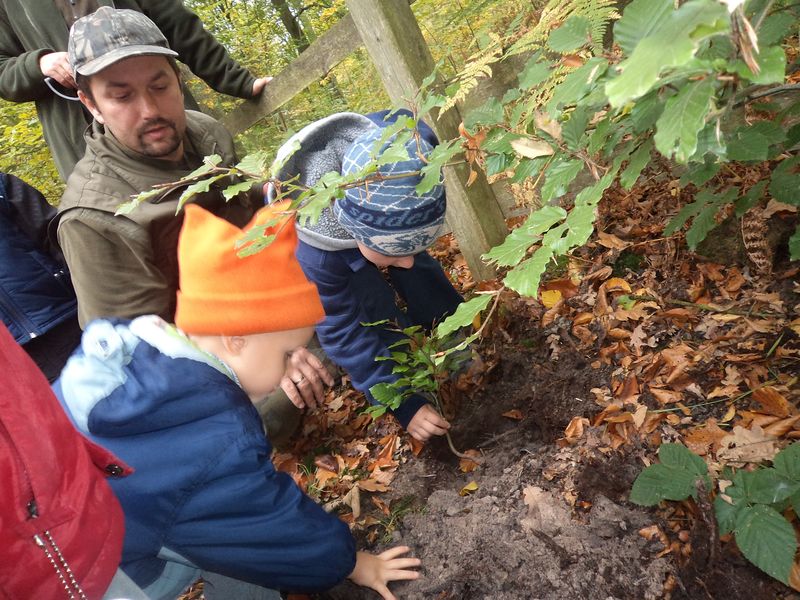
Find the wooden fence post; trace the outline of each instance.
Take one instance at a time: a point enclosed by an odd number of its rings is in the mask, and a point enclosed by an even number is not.
[[[374,64],[391,99],[397,105],[404,105],[415,96],[423,80],[433,71],[434,65],[431,54],[407,0],[346,0],[349,11]],[[483,174],[467,188],[468,169],[465,164],[444,168],[446,190],[448,201],[448,222],[460,244],[461,249],[475,280],[494,278],[495,270],[480,259],[480,255],[504,240],[507,230],[501,209]],[[458,127],[461,118],[455,107],[440,115],[433,114],[430,124],[441,141],[459,137]]]

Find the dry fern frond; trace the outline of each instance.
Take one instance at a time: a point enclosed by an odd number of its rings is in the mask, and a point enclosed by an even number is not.
[[[496,63],[502,56],[502,41],[499,35],[493,33],[489,35],[491,42],[487,47],[469,57],[467,63],[456,77],[459,87],[455,94],[442,106],[441,112],[449,110],[460,101],[464,100],[471,90],[477,87],[481,78],[491,78],[492,74],[491,64]]]
[[[763,214],[763,210],[759,207],[753,207],[742,216],[741,227],[743,244],[747,255],[753,265],[755,273],[759,276],[767,276],[772,272],[773,256],[772,249],[767,238],[768,226]]]

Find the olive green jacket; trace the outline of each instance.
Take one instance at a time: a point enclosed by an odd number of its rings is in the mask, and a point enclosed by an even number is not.
[[[78,300],[78,310],[81,326],[98,317],[134,317],[147,314],[156,314],[169,321],[173,321],[178,283],[177,244],[184,213],[177,214],[178,200],[186,185],[168,187],[124,216],[115,214],[120,205],[157,184],[176,182],[200,166],[204,157],[214,154],[221,155],[223,165],[234,165],[236,160],[232,137],[219,122],[201,113],[187,110],[187,130],[184,139],[184,156],[181,161],[173,162],[148,157],[126,148],[96,121],[86,135],[87,152],[69,178],[56,219],[50,224],[67,261]],[[229,202],[224,201],[221,190],[231,184],[230,180],[221,180],[207,192],[196,196],[192,200],[240,227],[247,224],[260,203],[243,193]]]
[[[56,4],[60,0],[0,0],[0,98],[16,102],[35,101],[45,138],[61,176],[65,181],[84,151],[83,133],[92,119],[79,102],[67,100],[57,96],[45,85],[39,62],[42,55],[55,51],[66,51],[69,33],[64,14]],[[161,29],[172,48],[179,53],[180,60],[216,91],[241,98],[251,98],[254,77],[230,57],[228,53],[203,26],[198,16],[186,8],[181,0],[98,0],[98,4],[135,10],[146,15]],[[187,98],[187,107],[197,107],[192,99]]]

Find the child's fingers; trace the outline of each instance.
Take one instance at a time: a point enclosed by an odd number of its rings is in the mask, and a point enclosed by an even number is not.
[[[421,566],[421,560],[417,558],[409,557],[405,558],[398,558],[387,561],[385,567],[388,569],[404,569],[415,568]]]
[[[410,551],[412,549],[408,546],[403,545],[401,546],[396,546],[388,549],[379,554],[378,557],[384,560],[390,560],[402,555]]]
[[[420,571],[408,570],[404,569],[400,570],[395,569],[387,572],[386,575],[386,580],[389,581],[412,580],[418,579],[421,575]]]

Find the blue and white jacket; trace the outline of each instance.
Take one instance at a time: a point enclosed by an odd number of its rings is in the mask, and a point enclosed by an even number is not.
[[[355,564],[355,545],[347,525],[328,514],[303,493],[287,474],[275,471],[270,459],[272,451],[256,409],[238,384],[232,371],[215,357],[199,349],[179,331],[153,315],[130,320],[95,320],[85,329],[81,346],[69,360],[54,390],[77,428],[95,442],[113,452],[136,470],[131,476],[109,480],[122,505],[127,520],[121,568],[152,598],[175,598],[203,569],[270,588],[297,591],[317,591],[334,586],[350,574]]]

